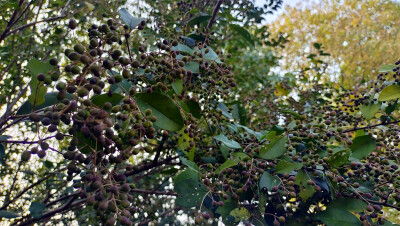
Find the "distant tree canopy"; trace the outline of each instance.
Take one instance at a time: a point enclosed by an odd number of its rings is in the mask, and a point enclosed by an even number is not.
[[[315,3],[309,2],[303,3],[303,7],[287,7],[285,13],[270,25],[270,32],[274,34],[281,32],[288,35],[289,42],[283,50],[278,53],[282,56],[281,67],[290,71],[308,67],[311,61],[306,58],[313,54],[318,54],[319,49],[314,48],[313,43],[322,43],[323,50],[332,56],[321,58],[331,66],[329,77],[339,77],[341,83],[348,87],[357,86],[365,79],[374,78],[378,68],[384,64],[389,64],[393,59],[397,59],[400,48],[400,26],[400,5],[397,1],[385,0],[322,0]]]

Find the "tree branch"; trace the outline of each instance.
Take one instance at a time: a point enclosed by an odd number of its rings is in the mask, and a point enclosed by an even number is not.
[[[157,151],[153,161],[153,165],[156,165],[162,149],[165,142],[167,141],[168,137],[169,136],[163,136],[163,137],[157,149]]]
[[[400,122],[400,120],[396,120],[398,121],[385,122],[373,125],[371,125],[363,127],[356,127],[352,129],[345,130],[339,133],[344,133],[351,132],[362,129],[368,129],[376,127],[383,125],[386,125],[398,123]]]
[[[38,185],[49,178],[50,177],[57,173],[62,171],[66,169],[67,168],[63,168],[61,169],[51,173],[37,181],[38,182],[33,183],[29,186],[27,187],[18,194],[11,200],[5,203],[4,203],[2,207],[0,207],[0,210],[5,210],[9,205],[15,201],[24,194],[28,191],[34,187]]]
[[[13,30],[12,30],[5,34],[4,38],[18,31],[23,29],[34,25],[39,23],[55,21],[63,18],[67,16],[65,15],[61,16],[59,16],[45,19],[40,21],[32,22],[33,23],[26,24],[17,28]]]
[[[219,0],[216,5],[213,11],[213,13],[208,25],[208,28],[211,28],[213,24],[216,20],[216,17],[219,11],[221,5],[223,1],[224,0]]]
[[[152,190],[136,189],[131,189],[131,192],[136,193],[147,194],[162,195],[177,196],[177,193],[173,191],[159,191],[155,190],[151,191]]]
[[[141,167],[137,170],[130,171],[125,173],[125,176],[131,176],[139,173],[153,168],[164,164],[171,164],[171,160],[172,161],[178,158],[178,156],[174,156],[176,157],[169,157],[161,161],[158,161],[155,165],[151,162],[152,163],[144,163],[138,166]]]
[[[28,219],[25,221],[17,225],[21,226],[28,225],[32,225],[35,223],[51,217],[59,213],[61,213],[65,211],[70,211],[72,207],[80,206],[81,205],[85,203],[86,199],[78,200],[80,201],[72,202],[77,198],[77,194],[76,196],[72,197],[66,204],[60,207],[48,212],[44,214],[39,218],[32,218]],[[15,225],[15,224],[16,223],[12,224]]]

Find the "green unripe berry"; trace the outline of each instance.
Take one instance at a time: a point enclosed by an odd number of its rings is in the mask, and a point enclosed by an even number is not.
[[[148,116],[152,114],[152,110],[150,109],[146,109],[145,112],[146,116]]]
[[[85,49],[85,47],[81,44],[77,44],[74,46],[74,50],[79,53],[82,54],[84,53]]]
[[[52,79],[51,76],[45,76],[45,78],[43,82],[45,83],[43,84],[50,85],[52,83]]]
[[[80,58],[80,54],[76,52],[72,52],[68,54],[68,58],[73,61],[78,60]]]
[[[116,83],[118,83],[122,81],[123,80],[123,76],[119,74],[117,75],[115,75],[114,78]]]
[[[81,87],[77,90],[78,96],[83,97],[88,95],[89,94],[89,90],[84,87]]]
[[[66,83],[62,82],[58,82],[56,86],[56,89],[60,91],[64,90],[66,87]]]
[[[51,75],[51,79],[52,81],[56,81],[60,78],[60,74],[57,72],[53,72]]]
[[[29,161],[29,160],[31,156],[31,152],[27,151],[25,151],[22,153],[21,160],[25,162]]]

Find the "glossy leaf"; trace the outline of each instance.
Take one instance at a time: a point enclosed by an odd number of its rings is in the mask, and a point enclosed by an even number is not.
[[[221,142],[228,147],[233,149],[237,149],[241,148],[240,144],[238,142],[231,140],[228,139],[225,135],[221,134],[220,134],[216,136],[214,136],[214,140],[215,139]]]
[[[296,184],[300,187],[300,191],[299,195],[302,199],[304,201],[308,200],[308,198],[312,197],[315,192],[315,187],[312,185],[308,185],[308,181],[310,178],[309,174],[308,176],[307,173],[307,172],[303,170],[299,170],[297,174],[296,175],[295,184]]]
[[[361,223],[359,219],[356,216],[349,212],[345,210],[339,208],[331,207],[328,206],[326,210],[317,214],[314,218],[322,221],[322,222],[328,226],[347,226],[360,225]]]
[[[346,150],[339,151],[334,154],[328,161],[327,164],[331,167],[338,167],[344,165],[348,160],[350,156],[350,150]]]
[[[365,157],[374,150],[375,150],[376,146],[376,140],[369,136],[369,135],[366,135],[357,137],[353,140],[353,144],[350,146],[351,152],[352,150],[351,157],[358,159],[361,159]]]
[[[185,69],[194,73],[198,73],[199,71],[199,67],[200,67],[199,63],[194,61],[189,61],[191,62],[186,63],[184,67]]]
[[[38,202],[32,202],[30,207],[29,210],[33,218],[40,218],[43,214],[45,210],[46,206],[46,204]]]
[[[400,86],[398,85],[391,85],[386,87],[381,91],[381,92],[378,98],[379,101],[387,101],[400,98]]]
[[[230,23],[229,28],[235,31],[244,38],[247,42],[253,46],[254,46],[254,40],[253,42],[252,37],[250,33],[245,29],[241,26],[236,24],[231,24]]]
[[[280,183],[280,179],[276,176],[271,175],[269,172],[265,171],[264,172],[260,178],[259,181],[259,190],[261,190],[264,188],[268,189],[270,191],[272,190],[274,186],[278,186]]]
[[[176,94],[180,95],[182,93],[183,89],[183,83],[181,79],[178,79],[172,83],[171,84],[172,87]]]
[[[202,15],[195,17],[189,21],[188,20],[187,26],[191,26],[202,23],[207,22],[210,18],[211,20],[211,16],[209,15]]]
[[[375,114],[379,111],[381,104],[379,103],[375,104],[363,105],[360,107],[360,110],[362,113],[365,119],[369,120],[373,118]]]
[[[178,44],[177,46],[172,46],[171,50],[178,51],[186,53],[190,55],[193,55],[194,54],[194,50],[189,47],[189,46],[179,43]]]
[[[282,110],[281,113],[288,114],[292,115],[295,119],[301,120],[301,116],[296,112],[291,110]]]
[[[178,176],[173,177],[174,189],[178,194],[176,200],[176,204],[180,206],[189,208],[190,207],[194,207],[199,205],[208,191],[204,186],[199,180],[198,172],[192,169],[188,168],[177,175]]]
[[[275,170],[277,170],[274,172],[282,174],[289,173],[296,169],[301,169],[303,165],[303,163],[296,163],[288,162],[284,160],[281,160],[276,166]]]
[[[43,86],[43,82],[39,82],[37,79],[37,74],[42,74],[47,75],[49,71],[54,67],[49,64],[50,63],[45,63],[33,58],[28,62],[27,67],[33,75],[33,76],[29,84],[31,93],[28,97],[28,101],[33,105],[37,105],[36,106],[41,104],[45,102],[44,96],[47,92],[47,87]]]
[[[178,147],[182,150],[189,159],[191,161],[193,161],[195,152],[195,144],[194,146],[190,148],[190,143],[195,141],[192,139],[194,138],[189,137],[189,133],[184,133],[184,128],[182,128],[178,133],[180,134],[178,140]]]
[[[112,93],[114,94],[111,97],[107,94],[103,94],[97,95],[95,96],[91,99],[93,104],[99,107],[103,107],[103,106],[106,102],[110,102],[113,106],[118,105],[122,101],[124,97],[120,94],[116,93]]]
[[[126,25],[128,25],[129,28],[132,29],[136,28],[143,20],[146,20],[143,18],[139,18],[132,16],[132,14],[125,8],[121,8],[119,11],[120,16]]]
[[[44,101],[42,104],[38,105],[34,108],[33,104],[29,101],[26,101],[19,109],[16,114],[19,115],[23,115],[28,114],[35,110],[39,110],[47,107],[52,106],[58,102],[57,97],[57,92],[51,92],[44,95]],[[66,93],[66,99],[67,99],[71,100],[73,96],[72,94],[68,93]]]
[[[194,117],[199,119],[201,116],[201,109],[199,105],[196,101],[192,100],[188,100],[190,101],[185,102],[186,106],[190,109],[190,114],[191,112]]]
[[[233,117],[231,113],[230,114],[229,109],[224,103],[220,102],[219,101],[217,108],[217,110],[220,110],[224,116],[230,118],[228,119],[233,119]]]
[[[264,159],[273,159],[281,156],[286,152],[286,148],[285,146],[288,140],[287,136],[283,135],[282,135],[275,138],[268,144],[263,145],[259,153],[259,156]]]
[[[394,68],[395,69],[397,66],[395,65],[384,65],[379,68],[379,72],[385,73],[386,72],[392,72]]]
[[[235,218],[235,222],[239,222],[239,221],[248,219],[250,216],[250,214],[247,209],[243,207],[238,207],[240,208],[236,208],[230,212],[230,215],[234,217]]]
[[[6,218],[8,219],[15,218],[19,217],[19,215],[15,213],[3,210],[0,210],[0,218]]]
[[[242,161],[248,158],[248,156],[246,154],[239,152],[233,154],[232,158],[227,159],[224,163],[217,168],[216,173],[218,173],[223,170],[231,167],[235,166]]]
[[[167,96],[163,94],[155,92],[150,93],[140,93],[136,94],[135,98],[138,105],[141,111],[145,112],[147,108],[152,110],[152,115],[156,116],[157,120],[154,124],[160,128],[172,131],[177,131],[181,129],[184,125],[183,119],[179,109],[177,105]]]

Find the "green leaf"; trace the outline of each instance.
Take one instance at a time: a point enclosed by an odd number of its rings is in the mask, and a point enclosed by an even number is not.
[[[190,161],[185,158],[181,156],[179,158],[183,164],[187,166],[191,169],[198,172],[199,170],[199,169],[198,165],[194,162]]]
[[[230,216],[230,212],[236,208],[238,207],[237,201],[230,199],[224,201],[224,206],[221,206],[215,211],[222,216],[222,220],[224,221],[225,225],[233,225],[231,224],[235,222],[231,222],[228,218]]]
[[[351,151],[352,149],[351,157],[358,159],[361,159],[365,157],[370,153],[376,148],[376,140],[369,136],[369,135],[366,135],[357,137],[353,140],[353,144],[350,147]]]
[[[3,144],[0,144],[0,162],[2,165],[6,165],[5,158],[6,157],[5,148]]]
[[[49,161],[50,160],[45,160],[43,163],[45,167],[50,168],[48,169],[54,168],[54,166],[53,162]]]
[[[0,141],[5,141],[9,139],[10,138],[12,137],[8,135],[0,135]]]
[[[300,191],[299,195],[305,202],[308,198],[312,197],[315,192],[315,187],[312,185],[308,185],[308,181],[310,178],[304,170],[299,170],[297,174],[296,175],[295,184],[296,184],[300,187]]]
[[[125,91],[129,92],[132,86],[132,85],[128,80],[124,79],[125,80],[120,81],[122,82],[116,83],[110,86],[110,90],[114,93],[120,93],[118,94],[125,93]]]
[[[44,63],[34,58],[28,62],[27,67],[33,75],[33,76],[29,84],[30,85],[31,93],[29,97],[28,96],[28,100],[32,105],[36,105],[36,106],[41,104],[45,101],[44,96],[47,92],[47,87],[43,86],[43,82],[39,82],[37,79],[37,75],[39,74],[43,74],[47,75],[49,71],[54,67],[48,63]]]
[[[250,33],[245,29],[241,26],[236,24],[231,24],[230,23],[229,28],[235,31],[240,35],[248,42],[253,46],[254,46],[254,40],[253,42],[252,37]]]
[[[145,20],[144,18],[139,18],[132,16],[132,14],[128,12],[129,11],[125,8],[121,8],[119,11],[120,16],[126,25],[128,25],[129,28],[132,29],[138,26],[141,22]]]
[[[96,7],[92,4],[88,2],[85,2],[86,5],[89,11],[89,12],[94,10],[95,8]]]
[[[261,140],[262,134],[261,132],[256,132],[249,128],[245,126],[235,123],[235,127],[236,126],[240,128],[243,128],[245,130],[250,134],[254,135],[258,140]]]
[[[219,58],[217,54],[214,51],[214,50],[209,47],[205,48],[202,48],[201,53],[202,51],[203,57],[203,59],[207,61],[214,61],[218,63],[222,63]],[[205,53],[206,49],[208,49],[208,53]],[[196,46],[195,50],[197,48]]]
[[[196,118],[200,119],[201,117],[201,109],[199,105],[196,101],[192,100],[188,100],[190,101],[185,102],[186,106],[190,109],[190,113],[192,113],[192,115]]]
[[[386,107],[385,109],[385,113],[389,115],[395,110],[396,110],[399,105],[397,104],[399,103],[394,103],[396,104],[392,104]]]
[[[3,210],[0,210],[0,218],[5,218],[9,219],[19,217],[19,215],[18,214]]]
[[[276,166],[276,173],[285,174],[285,173],[289,173],[296,169],[301,169],[303,165],[303,163],[294,163],[288,162],[284,160],[281,160]]]
[[[192,169],[188,168],[177,175],[178,176],[173,177],[174,189],[178,194],[176,200],[176,204],[180,206],[189,208],[190,207],[194,207],[200,205],[204,197],[208,191],[204,186],[199,180],[198,172]]]
[[[293,117],[299,120],[301,120],[301,116],[296,112],[291,110],[282,110],[281,113],[288,114],[292,115]]]
[[[400,86],[398,85],[391,85],[384,88],[379,95],[378,100],[381,101],[386,101],[394,99],[400,98]]]
[[[35,57],[28,62],[27,67],[32,74],[33,74],[35,79],[36,79],[37,75],[40,74],[44,74],[46,75],[52,68],[53,70],[53,66],[48,63],[39,61]]]
[[[317,214],[314,218],[322,221],[322,222],[328,226],[347,226],[360,225],[361,223],[360,221],[356,216],[349,212],[345,210],[339,208],[331,207],[328,206],[326,210]]]
[[[95,144],[97,143],[95,139],[86,138],[82,133],[78,132],[74,134],[78,139],[78,144],[77,146],[80,152],[84,154],[88,154],[90,153],[97,148],[98,150],[102,149],[102,146]]]
[[[183,89],[183,83],[181,79],[178,79],[172,83],[171,84],[172,87],[176,94],[180,95],[182,93]]]
[[[44,96],[44,101],[42,104],[38,105],[34,108],[33,109],[33,105],[30,101],[26,101],[19,109],[16,114],[19,115],[23,115],[31,113],[34,110],[39,110],[47,107],[52,106],[58,102],[57,97],[57,93],[59,92],[49,92],[51,93],[46,93]],[[68,93],[66,93],[66,99],[72,100],[73,96],[72,94]]]
[[[238,122],[242,125],[246,125],[247,121],[247,114],[245,108],[239,104],[235,104],[234,106],[233,104],[233,109],[232,114],[235,120],[240,121]]]
[[[97,106],[102,108],[103,106],[106,102],[110,102],[113,106],[117,105],[123,100],[124,96],[121,96],[123,95],[117,93],[113,93],[113,94],[111,97],[106,94],[97,95],[95,96],[91,99],[93,104]]]
[[[150,93],[140,93],[136,94],[135,98],[140,110],[144,112],[147,108],[152,110],[152,115],[156,116],[157,120],[154,124],[160,128],[171,131],[179,131],[184,126],[184,122],[180,110],[173,100],[172,100],[167,96],[163,94],[156,92]]]
[[[345,198],[339,198],[341,199],[336,199],[328,206],[335,208],[349,211],[354,212],[363,212],[365,209],[367,205],[365,202],[359,199]]]
[[[261,189],[266,188],[270,191],[272,190],[274,186],[278,186],[280,183],[280,179],[276,176],[271,175],[269,172],[265,171],[264,172],[260,178],[259,181],[259,190],[263,190]]]
[[[273,159],[281,156],[286,152],[286,148],[285,146],[288,140],[287,136],[283,135],[282,135],[275,138],[268,144],[263,145],[259,153],[259,156],[264,159]]]
[[[193,26],[197,24],[203,23],[209,20],[212,17],[209,15],[202,15],[192,18],[189,22],[188,20],[187,26]]]
[[[220,134],[216,136],[214,136],[214,140],[215,139],[222,142],[225,145],[230,148],[235,149],[240,149],[241,147],[239,143],[235,141],[231,140],[228,139],[225,135],[221,134]]]
[[[327,164],[331,167],[337,167],[341,166],[347,162],[350,156],[350,150],[349,150],[345,149],[347,150],[342,150],[337,152],[328,160]]]
[[[395,65],[384,65],[379,68],[379,72],[383,72],[381,73],[388,72],[392,72],[394,68],[395,69],[397,66]]]
[[[193,161],[195,153],[195,146],[193,146],[190,150],[186,150],[190,148],[190,143],[193,142],[193,138],[189,137],[189,133],[184,133],[184,128],[183,128],[177,133],[179,134],[178,143],[179,148],[184,152],[191,162],[192,161]]]
[[[200,67],[199,63],[194,61],[189,61],[191,62],[186,63],[184,67],[187,71],[190,71],[194,73],[198,73],[199,71],[199,67]]]
[[[242,161],[248,158],[248,156],[246,154],[239,152],[232,154],[232,158],[228,159],[221,165],[216,169],[216,173],[218,174],[221,171],[225,169],[229,168],[233,166],[235,166]]]
[[[229,152],[229,148],[226,146],[222,144],[220,146],[220,150],[222,154],[225,159],[227,158]]]
[[[224,116],[230,118],[228,119],[233,119],[233,117],[232,115],[229,111],[229,109],[224,103],[220,102],[218,104],[217,110],[220,110]]]
[[[45,98],[44,97],[47,92],[47,87],[43,86],[43,83],[39,83],[39,81],[35,78],[33,78],[30,83],[31,93],[28,97],[28,101],[33,105],[38,106],[36,105],[40,105],[45,102]]]
[[[240,208],[236,208],[231,211],[230,214],[232,216],[235,218],[235,222],[238,222],[244,220],[249,219],[251,215],[250,214],[247,209],[243,207],[238,207]]]
[[[178,51],[186,53],[192,55],[194,54],[194,50],[189,47],[189,46],[179,43],[178,44],[177,46],[172,46],[171,50],[176,51]]]
[[[43,214],[46,207],[46,204],[38,202],[32,202],[30,207],[29,210],[33,218],[40,218]]]
[[[374,116],[378,111],[380,109],[381,103],[379,103],[375,104],[363,105],[360,107],[360,110],[362,113],[365,119],[368,120],[372,119]]]

